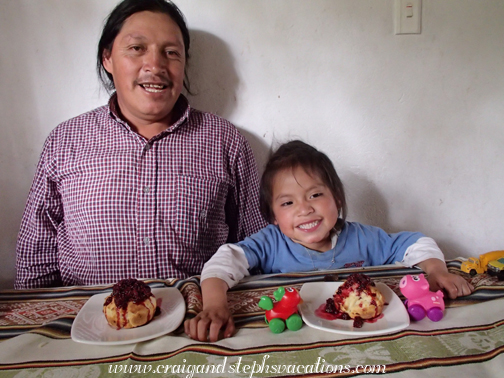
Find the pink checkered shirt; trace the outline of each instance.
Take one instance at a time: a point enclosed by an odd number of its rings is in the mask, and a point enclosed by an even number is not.
[[[250,146],[233,125],[218,116],[192,109],[182,95],[176,105],[180,119],[165,131],[148,141],[133,131],[117,115],[115,94],[108,104],[63,123],[53,130],[46,141],[27,202],[18,238],[15,289],[67,285],[85,285],[113,283],[123,278],[182,278],[201,273],[203,265],[223,243],[238,241],[262,228],[265,223],[259,212],[257,167]]]

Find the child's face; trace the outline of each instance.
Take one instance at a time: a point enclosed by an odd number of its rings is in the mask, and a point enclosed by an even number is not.
[[[331,249],[331,231],[335,225],[338,218],[338,207],[330,190],[318,176],[309,174],[302,168],[281,170],[274,176],[272,195],[272,208],[275,218],[274,224],[278,225],[283,234],[300,244],[310,249],[324,252]]]

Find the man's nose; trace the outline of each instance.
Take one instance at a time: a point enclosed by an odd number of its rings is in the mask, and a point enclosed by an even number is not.
[[[162,72],[166,72],[166,63],[167,59],[163,52],[161,52],[156,50],[152,50],[148,52],[150,53],[145,54],[144,65],[144,69],[155,74]]]

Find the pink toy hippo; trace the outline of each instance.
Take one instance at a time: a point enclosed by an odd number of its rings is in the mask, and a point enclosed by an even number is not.
[[[442,291],[432,292],[429,289],[429,284],[423,274],[418,275],[407,275],[402,278],[399,286],[402,293],[407,299],[405,304],[411,317],[415,320],[420,320],[424,318],[426,314],[429,319],[436,322],[443,318],[443,312],[445,307],[443,299],[444,295]]]

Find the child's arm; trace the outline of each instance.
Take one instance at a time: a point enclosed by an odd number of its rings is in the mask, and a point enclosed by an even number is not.
[[[203,300],[203,309],[195,318],[185,321],[184,326],[186,334],[195,340],[216,342],[220,337],[220,330],[223,329],[223,336],[226,338],[232,336],[235,330],[233,319],[229,310],[227,303],[227,296],[228,284],[220,278],[213,277],[204,280],[201,284],[201,288]]]
[[[443,289],[448,293],[449,297],[453,299],[459,296],[469,295],[474,289],[474,287],[461,277],[457,275],[448,272],[445,262],[436,258],[429,258],[417,264],[427,275],[431,290],[435,291],[439,289]]]
[[[227,304],[227,290],[235,285],[244,277],[249,275],[248,269],[249,265],[248,261],[242,248],[234,244],[224,244],[218,250],[204,266],[201,276],[201,288],[203,305],[203,309],[195,318],[185,321],[184,328],[187,335],[196,340],[214,342],[221,338],[220,330],[223,329],[223,337],[231,337],[235,329],[233,320]]]
[[[461,296],[468,295],[474,290],[473,286],[461,277],[448,272],[443,254],[436,242],[432,238],[426,237],[421,237],[412,245],[407,249],[403,258],[402,263],[407,266],[418,266],[427,274],[431,290],[436,291],[440,289],[445,289],[451,299]]]

